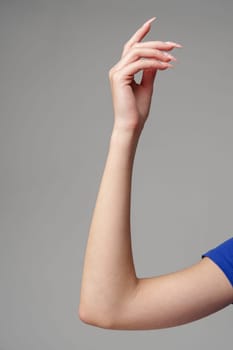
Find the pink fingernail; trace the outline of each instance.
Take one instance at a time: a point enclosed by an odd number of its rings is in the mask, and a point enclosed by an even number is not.
[[[164,55],[171,59],[175,61],[177,60],[174,56],[166,52],[164,52]]]
[[[175,45],[173,46],[181,48],[184,47],[182,45],[175,42],[167,41],[166,43],[171,45]]]
[[[143,24],[145,25],[150,24],[158,17],[154,17],[150,19]]]
[[[180,44],[176,43],[175,46],[179,48],[180,48],[184,47]]]

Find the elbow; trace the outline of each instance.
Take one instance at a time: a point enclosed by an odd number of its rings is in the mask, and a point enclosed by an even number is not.
[[[80,320],[82,322],[87,325],[107,329],[114,329],[113,323],[113,318],[108,315],[105,315],[103,312],[99,311],[98,314],[88,311],[84,306],[80,304],[78,310],[78,317]]]
[[[78,318],[79,318],[81,322],[85,323],[89,323],[87,321],[87,316],[85,311],[81,304],[80,304],[78,308]]]

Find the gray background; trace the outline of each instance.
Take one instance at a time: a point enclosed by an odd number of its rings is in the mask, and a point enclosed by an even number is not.
[[[0,350],[101,349],[142,349],[196,349],[200,348],[217,349],[223,345],[228,348],[232,343],[233,306],[198,321],[170,329],[143,331],[112,331],[89,326],[81,322],[77,315],[83,261],[89,226],[106,158],[113,122],[113,114],[108,71],[119,59],[124,42],[149,18],[158,16],[145,40],[171,40],[183,44],[184,48],[172,50],[179,62],[173,64],[176,68],[158,72],[150,116],[141,136],[134,164],[132,196],[132,238],[134,259],[138,276],[143,277],[171,272],[197,262],[202,253],[232,236],[233,178],[232,154],[233,150],[232,81],[233,40],[232,35],[233,1],[182,0],[134,1],[124,0],[46,1],[0,0],[0,94],[1,98],[0,153],[1,166],[0,179],[1,192],[0,201]]]

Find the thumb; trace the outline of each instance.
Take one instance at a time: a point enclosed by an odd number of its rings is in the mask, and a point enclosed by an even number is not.
[[[147,88],[151,93],[153,89],[153,86],[157,71],[157,69],[147,69],[149,70],[144,70],[143,73],[141,81],[141,85],[145,88]]]

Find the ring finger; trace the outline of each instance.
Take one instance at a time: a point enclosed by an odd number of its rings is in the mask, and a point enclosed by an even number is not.
[[[120,69],[124,67],[130,63],[137,61],[138,59],[142,59],[149,58],[156,59],[163,62],[176,61],[177,61],[175,57],[167,53],[157,49],[140,47],[133,47],[115,66],[116,70]]]

